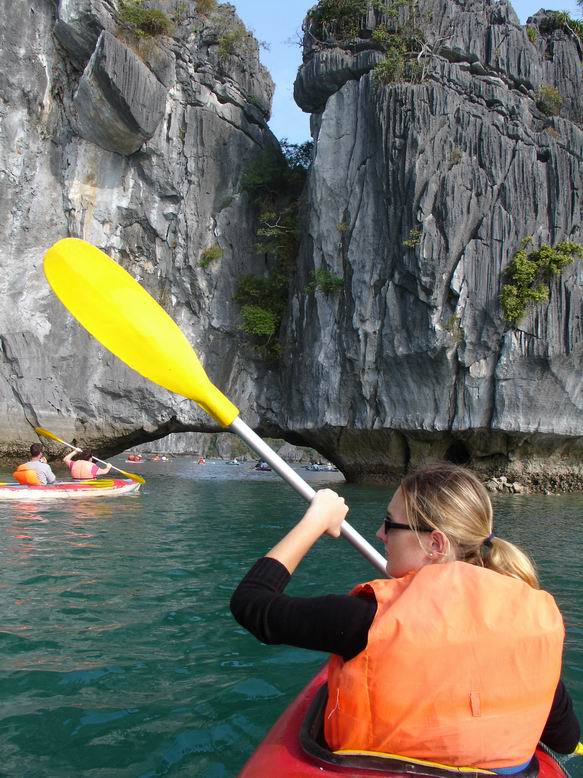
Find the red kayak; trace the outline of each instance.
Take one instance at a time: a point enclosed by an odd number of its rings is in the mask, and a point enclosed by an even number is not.
[[[280,717],[239,774],[239,778],[265,778],[270,775],[279,778],[300,778],[336,776],[355,778],[373,778],[377,776],[400,778],[409,775],[437,778],[450,778],[454,775],[495,775],[491,771],[465,768],[450,768],[419,760],[403,760],[390,757],[365,755],[337,755],[327,749],[322,737],[322,716],[326,700],[326,690],[327,668],[325,667],[310,682]],[[525,770],[512,776],[512,778],[569,778],[568,774],[555,758],[541,747],[537,749],[535,757]]]

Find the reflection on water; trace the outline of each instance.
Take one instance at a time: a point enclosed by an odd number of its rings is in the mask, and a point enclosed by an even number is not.
[[[304,502],[274,474],[221,464],[198,465],[189,459],[136,465],[117,462],[120,467],[142,473],[147,482],[139,495],[111,499],[63,502],[53,505],[0,503],[0,624],[1,774],[37,778],[171,776],[233,777],[278,715],[324,660],[321,654],[283,646],[262,646],[232,621],[228,608],[229,595],[248,567],[285,532],[304,511]],[[583,587],[580,562],[583,545],[580,528],[583,497],[513,497],[495,499],[496,533],[524,545],[536,560],[545,586],[557,595],[568,629],[564,676],[583,718]],[[375,573],[343,540],[322,539],[301,565],[289,589],[297,594],[343,592]],[[371,541],[389,497],[386,489],[345,486],[339,474],[310,472],[298,470],[313,486],[331,485],[343,493],[351,507],[349,519]],[[571,762],[571,772],[582,778],[581,763]]]

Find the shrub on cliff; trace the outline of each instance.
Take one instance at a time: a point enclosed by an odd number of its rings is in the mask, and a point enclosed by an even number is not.
[[[407,239],[403,241],[403,246],[413,249],[417,247],[420,244],[422,236],[422,230],[418,228],[412,228]]]
[[[222,33],[218,38],[218,47],[219,58],[222,59],[242,52],[243,46],[251,36],[243,25],[234,22],[231,28]]]
[[[256,248],[257,253],[263,253],[272,254],[280,260],[282,267],[288,269],[292,267],[296,255],[299,235],[297,219],[296,204],[290,204],[278,212],[266,210],[261,212],[258,217],[259,226],[256,232],[257,239]]]
[[[297,255],[299,234],[298,219],[299,200],[312,154],[312,143],[292,144],[283,138],[281,142],[281,152],[277,149],[266,150],[249,166],[242,178],[242,190],[248,193],[257,210],[256,251],[274,258],[274,268],[269,276],[263,278],[245,277],[240,284],[234,299],[242,306],[242,330],[255,338],[255,348],[261,355],[271,358],[278,355],[280,348],[276,338],[287,303],[289,277]]]
[[[330,36],[343,40],[357,37],[361,27],[361,21],[368,11],[368,0],[321,0],[308,14],[316,30],[316,37],[324,39]]]
[[[372,71],[376,82],[383,84],[399,82],[418,82],[422,80],[424,73],[424,69],[430,50],[426,43],[425,36],[420,26],[417,5],[415,0],[390,0],[383,13],[389,20],[388,25],[384,23],[377,25],[372,34],[372,41],[385,51],[385,59],[378,63]],[[406,13],[400,24],[396,22],[402,8]]]
[[[195,8],[197,13],[201,15],[208,15],[213,12],[217,9],[217,0],[195,0]]]
[[[274,149],[267,149],[251,163],[245,172],[242,179],[242,190],[248,192],[256,204],[264,205],[283,195],[297,199],[305,182],[306,172],[310,164],[313,148],[313,144],[310,140],[302,144],[291,144],[285,138],[280,141],[281,151]]]
[[[386,47],[386,57],[373,68],[373,77],[377,83],[385,84],[397,82],[404,80],[405,70],[406,65],[405,58],[405,47],[402,41],[396,40]]]
[[[554,11],[548,13],[549,16],[555,29],[561,29],[565,31],[569,34],[576,37],[583,43],[583,21],[571,18],[569,11]]]
[[[287,166],[284,157],[273,148],[265,151],[254,160],[247,168],[242,178],[242,190],[248,193],[254,202],[258,203],[279,193],[283,187],[287,187]]]
[[[257,55],[257,48],[266,46],[265,42],[257,41],[253,36],[235,15],[235,7],[230,3],[220,4],[215,3],[212,24],[217,36],[219,62],[225,66],[229,57],[236,55],[246,57]],[[207,0],[203,0],[203,5],[208,5]]]
[[[246,305],[242,307],[242,322],[241,329],[245,332],[249,334],[270,339],[274,336],[279,324],[278,317],[274,312],[260,306],[250,305]]]
[[[283,314],[287,305],[288,287],[288,277],[284,274],[276,272],[265,278],[246,276],[241,280],[234,300],[241,305],[241,330],[253,339],[254,350],[263,358],[272,359],[278,357],[281,349],[277,337]]]
[[[546,244],[528,254],[526,248],[533,238],[529,237],[523,240],[520,249],[514,256],[504,274],[506,280],[501,290],[500,299],[505,318],[514,327],[530,305],[547,301],[549,297],[549,284],[552,278],[559,276],[564,268],[576,259],[583,257],[583,246],[575,242],[565,241],[559,243],[553,248]]]
[[[559,115],[563,103],[563,99],[558,91],[553,85],[543,84],[538,89],[536,95],[536,105],[544,114],[550,116]]]
[[[327,295],[339,292],[344,288],[344,279],[334,274],[330,271],[324,268],[320,268],[312,272],[312,280],[306,285],[305,290],[308,294],[320,291]]]
[[[287,302],[287,287],[288,279],[284,274],[276,272],[269,276],[260,278],[248,275],[242,278],[235,296],[235,301],[242,305],[251,305],[265,308],[280,316],[284,313]]]
[[[199,264],[201,267],[206,268],[213,262],[219,259],[223,256],[223,251],[218,244],[214,244],[213,246],[209,247],[202,252],[200,257]]]
[[[271,149],[266,151],[249,166],[242,179],[242,189],[250,195],[258,210],[257,249],[258,253],[272,254],[280,261],[283,267],[289,269],[293,264],[297,252],[298,230],[297,217],[298,201],[305,182],[307,167],[311,158],[312,142],[297,145],[288,143],[284,138],[281,143],[281,153],[277,150]]]
[[[145,0],[121,0],[119,8],[119,18],[120,22],[131,30],[137,37],[151,37],[170,34],[173,28],[172,21],[162,10],[150,7],[145,4]]]

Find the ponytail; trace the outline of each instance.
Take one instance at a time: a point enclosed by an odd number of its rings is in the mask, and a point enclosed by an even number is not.
[[[505,575],[523,580],[534,589],[539,589],[540,585],[534,564],[527,554],[510,542],[494,536],[491,542],[492,546],[482,557],[484,567]]]

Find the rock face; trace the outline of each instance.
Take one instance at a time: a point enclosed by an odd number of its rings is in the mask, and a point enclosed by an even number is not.
[[[273,86],[259,62],[255,41],[243,33],[230,5],[206,17],[196,15],[194,2],[185,3],[170,35],[145,42],[120,27],[115,3],[105,0],[61,0],[56,10],[48,0],[0,0],[2,15],[0,58],[0,207],[3,254],[0,321],[0,455],[20,456],[33,439],[36,424],[91,445],[105,455],[180,431],[203,432],[217,429],[201,410],[143,381],[104,351],[74,323],[50,293],[40,270],[43,250],[65,235],[81,236],[106,251],[137,277],[173,316],[198,351],[212,380],[241,408],[244,419],[261,432],[316,449],[352,479],[391,479],[412,465],[441,456],[536,486],[554,468],[573,483],[582,483],[583,392],[581,383],[583,266],[574,262],[551,286],[549,302],[533,309],[514,328],[507,325],[498,301],[505,270],[524,238],[532,234],[534,246],[566,239],[581,242],[583,115],[580,42],[542,11],[530,20],[532,41],[506,2],[420,0],[418,7],[426,43],[425,74],[420,83],[379,84],[371,71],[385,56],[371,34],[385,19],[370,8],[361,37],[349,45],[307,30],[304,61],[295,85],[296,101],[313,115],[314,156],[303,201],[302,240],[282,333],[283,357],[279,366],[262,364],[241,342],[235,293],[240,276],[268,272],[269,258],[255,254],[255,214],[240,184],[246,168],[263,150],[278,147],[267,126]],[[564,99],[560,115],[549,116],[540,111],[540,86],[554,86]],[[306,291],[315,270],[344,278],[340,292]],[[218,246],[223,256],[206,267],[199,265],[203,250]],[[234,29],[240,45],[234,53],[225,45]]]
[[[77,113],[79,135],[104,149],[128,156],[139,150],[144,143],[153,137],[165,113],[168,90],[156,77],[150,68],[132,51],[110,33],[103,31],[100,35],[96,47],[82,76],[74,98],[74,103]]]
[[[537,475],[547,467],[567,463],[575,476],[580,472],[583,396],[581,379],[583,266],[573,263],[552,286],[548,305],[538,306],[513,329],[506,325],[498,300],[504,271],[523,238],[532,234],[535,246],[567,239],[581,242],[582,132],[581,46],[575,36],[552,26],[543,12],[528,22],[539,31],[533,44],[507,3],[431,1],[418,4],[432,55],[422,83],[377,84],[370,69],[380,56],[371,41],[340,47],[331,36],[317,44],[308,26],[304,62],[294,89],[302,108],[314,112],[315,154],[307,191],[306,225],[286,342],[303,356],[288,365],[283,384],[304,389],[290,394],[285,426],[337,463],[352,478],[398,474],[410,465],[442,456],[484,468]],[[306,296],[304,289],[310,273],[321,268],[345,279],[344,289],[336,294]],[[546,117],[537,106],[537,91],[542,84],[556,87],[564,100],[560,116]]]
[[[239,279],[244,273],[262,274],[266,259],[255,254],[254,212],[240,185],[248,165],[265,149],[279,146],[267,126],[273,89],[272,80],[259,62],[257,45],[227,4],[206,18],[195,13],[195,2],[181,4],[181,19],[175,19],[171,35],[141,40],[119,24],[114,3],[103,0],[61,0],[57,8],[47,0],[2,0],[0,61],[2,266],[0,324],[0,455],[19,458],[36,438],[32,428],[40,424],[66,439],[89,443],[106,454],[183,429],[203,430],[217,427],[193,404],[147,383],[98,346],[68,315],[50,291],[42,273],[42,254],[53,242],[69,235],[83,238],[103,249],[134,274],[173,316],[200,353],[209,375],[235,401],[249,408],[251,424],[259,420],[245,398],[261,396],[255,386],[257,367],[239,358],[239,310],[232,300]],[[204,249],[218,246],[223,255],[205,268],[199,263]],[[237,49],[218,51],[222,37],[235,30]]]

